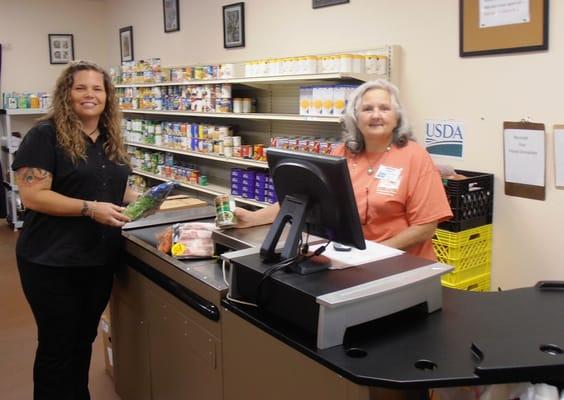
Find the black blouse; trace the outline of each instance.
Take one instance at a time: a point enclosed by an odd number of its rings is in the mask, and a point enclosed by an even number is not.
[[[65,196],[86,200],[122,204],[124,194],[130,169],[128,165],[120,165],[108,159],[103,149],[107,136],[102,131],[95,144],[87,140],[86,160],[79,160],[75,165],[57,143],[55,128],[51,122],[43,122],[31,129],[24,138],[15,156],[11,169],[16,170],[22,167],[33,167],[49,171],[52,175],[52,190]],[[90,218],[82,216],[68,217],[53,216],[27,209],[24,218],[24,225],[16,247],[17,256],[29,262],[50,266],[72,267],[77,266],[99,266],[106,265],[117,259],[122,244],[121,229],[97,223]]]

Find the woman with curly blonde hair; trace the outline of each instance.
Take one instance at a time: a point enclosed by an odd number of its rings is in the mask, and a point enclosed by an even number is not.
[[[22,286],[38,326],[38,344],[34,367],[34,399],[89,399],[88,376],[92,343],[96,337],[99,320],[110,296],[114,268],[121,250],[121,228],[129,219],[122,214],[123,205],[135,199],[138,194],[126,187],[130,168],[120,129],[120,115],[114,89],[108,74],[96,64],[84,60],[70,63],[57,80],[50,113],[26,134],[12,165],[26,210],[23,228],[17,242],[16,253]]]

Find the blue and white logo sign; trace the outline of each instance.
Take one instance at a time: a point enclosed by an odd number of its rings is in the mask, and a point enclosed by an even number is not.
[[[464,136],[464,128],[462,122],[454,121],[432,120],[426,120],[425,146],[430,155],[446,156],[458,158],[463,158]]]

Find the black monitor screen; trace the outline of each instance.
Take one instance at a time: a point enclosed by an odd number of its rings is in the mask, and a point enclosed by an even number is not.
[[[267,149],[267,157],[269,168],[281,209],[261,249],[264,258],[271,256],[282,229],[288,222],[292,224],[281,258],[288,258],[296,255],[300,234],[304,231],[341,244],[353,246],[360,249],[365,249],[364,239],[346,160],[342,157],[305,153],[275,148]]]

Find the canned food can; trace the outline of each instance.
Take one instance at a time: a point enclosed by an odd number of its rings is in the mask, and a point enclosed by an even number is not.
[[[220,87],[220,97],[223,99],[231,99],[232,95],[232,88],[231,84],[221,84]]]
[[[227,147],[232,147],[233,145],[233,137],[231,136],[224,136],[222,137],[224,144],[224,146]],[[220,132],[220,138],[221,136],[221,130]]]
[[[202,66],[195,66],[194,68],[193,66],[193,71],[194,79],[196,80],[200,80],[204,79],[204,70]]]
[[[241,146],[233,146],[232,151],[232,156],[235,157],[240,158],[241,156]]]
[[[220,195],[215,198],[216,216],[216,225],[219,227],[230,227],[236,225],[237,221],[236,217],[234,213],[235,207],[235,202],[233,198],[229,195]]]
[[[232,101],[232,105],[233,113],[239,113],[243,112],[243,99],[241,98],[233,98]]]
[[[218,135],[219,139],[223,139],[228,136],[229,136],[230,130],[229,126],[219,126],[217,127]]]
[[[242,112],[245,113],[250,113],[251,111],[251,106],[252,102],[251,98],[243,98],[242,101]]]
[[[233,147],[229,146],[224,146],[223,153],[226,157],[233,157]]]
[[[241,136],[233,136],[232,138],[232,142],[234,147],[239,146],[241,146]]]
[[[241,145],[241,157],[244,158],[252,158],[253,156],[253,147],[250,145]]]
[[[203,186],[207,186],[208,184],[208,180],[206,175],[200,175],[200,176],[198,180],[199,185]]]
[[[253,158],[258,161],[265,161],[266,159],[264,148],[264,145],[262,144],[255,144],[253,147]]]

